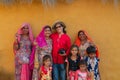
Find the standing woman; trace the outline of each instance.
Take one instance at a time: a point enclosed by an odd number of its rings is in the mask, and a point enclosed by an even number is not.
[[[26,24],[23,24],[21,28],[20,28],[16,34],[15,39],[14,45],[15,59],[15,80],[29,80],[30,76],[29,61],[30,55],[32,51],[33,36],[31,28],[29,24],[25,23]]]
[[[66,26],[63,22],[59,21],[60,22],[56,22],[53,26],[54,31],[55,29],[55,33],[52,34],[51,37],[53,41],[53,48],[52,52],[53,64],[53,80],[60,80],[58,79],[62,80],[65,80],[65,68],[64,64],[65,58],[69,53],[69,50],[71,45],[71,41],[69,36],[67,35],[65,30]]]
[[[36,51],[35,49],[35,53],[34,66],[32,80],[39,80],[39,75],[38,72],[41,65],[42,67],[43,62],[41,61],[43,61],[43,57],[46,55],[49,55],[51,58],[52,59],[51,55],[52,49],[52,38],[51,40],[50,36],[52,32],[51,27],[47,25],[48,26],[43,27],[42,31],[40,33],[36,38],[34,43],[35,45]]]
[[[84,58],[87,56],[86,49],[91,45],[95,46],[95,45],[92,40],[88,35],[87,32],[83,31],[85,30],[80,30],[78,33],[77,39],[76,39],[75,43],[78,47],[79,46],[80,55],[82,59],[86,59]],[[96,56],[99,57],[99,54],[97,46],[96,47],[97,51],[96,52]]]

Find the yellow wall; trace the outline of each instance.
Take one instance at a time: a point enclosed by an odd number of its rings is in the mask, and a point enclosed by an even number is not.
[[[120,80],[120,76],[119,78],[120,73],[119,69],[120,69],[119,59],[120,55],[119,53],[120,43],[120,37],[119,33],[120,27],[120,7],[116,8],[111,4],[102,5],[100,2],[96,1],[89,1],[80,0],[76,1],[72,4],[71,5],[67,4],[59,4],[53,9],[43,9],[43,7],[39,4],[26,5],[22,6],[18,5],[9,7],[0,7],[0,80],[13,80],[14,72],[14,55],[12,50],[12,46],[14,38],[14,35],[20,26],[23,22],[28,22],[31,24],[35,37],[40,31],[42,26],[46,25],[47,24],[51,25],[57,20],[61,20],[65,22],[67,26],[67,29],[68,33],[71,37],[73,42],[78,31],[78,30],[82,29],[86,30],[93,39],[95,42],[99,47],[101,55],[100,58],[101,58],[100,65],[100,69],[102,80]]]

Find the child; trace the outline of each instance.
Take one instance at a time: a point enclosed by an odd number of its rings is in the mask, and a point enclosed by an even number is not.
[[[86,61],[88,66],[88,70],[93,74],[93,79],[96,80],[100,80],[99,67],[98,69],[99,65],[98,67],[99,61],[99,60],[96,56],[96,47],[92,46],[89,46],[86,51],[88,53],[88,57],[86,57]]]
[[[75,76],[75,80],[91,80],[90,75],[90,74],[87,69],[87,62],[86,64],[85,60],[81,60],[79,64],[79,70],[77,70]]]
[[[78,56],[79,52],[78,54],[79,50],[79,49],[77,45],[72,45],[70,49],[70,53],[67,59],[66,58],[67,65],[66,70],[67,68],[67,79],[71,80],[75,80],[75,74],[76,70],[80,69],[79,68],[78,64],[80,61],[80,56]]]
[[[45,55],[43,58],[43,64],[40,68],[40,80],[52,80],[52,76],[51,78],[52,75],[52,71],[51,62],[51,57],[49,55]]]

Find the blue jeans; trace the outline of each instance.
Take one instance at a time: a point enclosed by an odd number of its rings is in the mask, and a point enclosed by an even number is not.
[[[64,64],[53,64],[53,80],[65,80],[65,68]]]

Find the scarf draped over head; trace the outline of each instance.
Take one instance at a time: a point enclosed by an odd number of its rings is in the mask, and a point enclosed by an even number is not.
[[[79,37],[78,35],[75,41],[75,45],[80,46],[81,45],[81,41]],[[93,42],[93,41],[89,35],[88,35],[86,31],[82,30],[79,31],[85,32],[84,33],[86,36],[88,41]],[[96,52],[96,56],[99,57],[99,51],[97,45],[96,47],[97,51]]]
[[[33,43],[34,39],[32,32],[32,30],[30,26],[30,24],[26,23],[25,22],[17,32],[17,37],[16,37],[19,44],[21,37],[21,35],[24,33],[22,31],[23,27],[27,26],[28,28],[29,38],[32,43]],[[14,52],[16,55],[16,50],[14,48]],[[14,42],[14,46],[16,43],[17,42]]]
[[[36,38],[35,41],[37,42],[38,46],[42,48],[43,47],[47,45],[47,44],[44,33],[45,29],[45,28],[44,26],[42,30]],[[34,67],[34,63],[35,55],[35,51],[36,45],[34,45],[34,49],[32,50],[34,50],[31,55],[30,60],[30,68],[33,69]]]
[[[34,39],[32,31],[30,24],[26,23],[24,23],[24,25],[23,23],[21,27],[17,32],[18,36],[17,34],[17,40],[19,44],[21,37],[21,35],[24,33],[22,31],[23,27],[27,26],[28,28],[29,38],[32,43],[33,43]],[[30,55],[30,59],[30,63],[28,64],[32,64],[33,61],[32,62],[31,59],[32,61],[34,57],[34,55],[35,49],[33,45],[32,47],[32,51]],[[17,52],[14,48],[14,52],[16,56],[16,52]],[[13,43],[16,44],[16,42]]]
[[[44,31],[45,33],[45,27],[47,26],[44,26],[42,30],[36,38],[37,39],[35,39],[39,47],[43,47],[47,45],[47,42],[46,41]]]
[[[21,27],[17,32],[18,36],[19,34],[18,39],[18,43],[20,41],[21,37],[20,35],[23,34],[22,29],[23,27],[27,26],[28,27],[29,37],[32,43],[34,39],[33,36],[32,30],[30,24],[26,23],[24,23],[24,25],[23,23]]]

